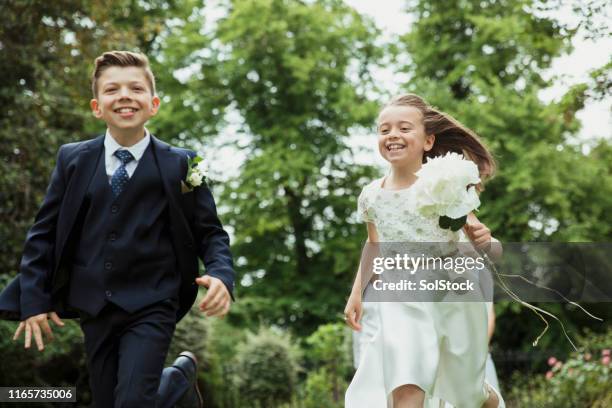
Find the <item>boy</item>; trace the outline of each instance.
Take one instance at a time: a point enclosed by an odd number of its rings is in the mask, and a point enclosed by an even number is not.
[[[77,312],[84,335],[93,398],[96,408],[173,406],[177,399],[198,406],[202,402],[195,384],[195,361],[190,353],[182,353],[174,364],[175,370],[166,369],[160,383],[163,365],[176,324],[190,308],[196,297],[198,285],[209,288],[199,308],[209,316],[223,316],[230,308],[234,277],[228,237],[217,216],[214,200],[205,183],[192,189],[187,188],[188,157],[195,157],[193,152],[167,145],[150,134],[144,125],[158,110],[160,101],[155,92],[155,80],[144,54],[113,50],[97,58],[92,78],[93,99],[89,102],[94,116],[107,124],[106,134],[92,140],[64,145],[60,149],[45,199],[26,238],[18,281],[12,283],[0,298],[0,309],[9,309],[7,299],[20,291],[19,310],[21,322],[15,333],[15,340],[25,331],[25,348],[30,347],[32,335],[40,351],[44,349],[43,335],[53,336],[47,318],[59,326],[64,325],[57,313],[69,317]],[[198,256],[205,263],[207,275],[198,278]]]

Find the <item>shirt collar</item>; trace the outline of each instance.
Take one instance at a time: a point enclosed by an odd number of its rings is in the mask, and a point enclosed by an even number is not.
[[[115,151],[121,149],[128,150],[132,155],[136,161],[140,160],[149,144],[150,140],[150,135],[149,131],[145,127],[145,134],[144,138],[134,145],[129,147],[125,147],[119,144],[113,137],[108,129],[107,130],[105,135],[104,144],[107,157],[114,155]]]

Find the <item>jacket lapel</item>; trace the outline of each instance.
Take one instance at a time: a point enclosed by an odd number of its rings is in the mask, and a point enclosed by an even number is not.
[[[85,143],[82,151],[78,154],[70,180],[64,195],[64,199],[58,220],[58,244],[56,247],[55,267],[58,267],[64,247],[72,229],[77,215],[81,206],[88,187],[94,174],[100,159],[103,158],[103,147],[104,135]],[[70,166],[69,162],[65,165]]]
[[[180,234],[174,238],[183,237],[188,237],[189,241],[193,241],[192,234],[179,202],[181,198],[181,181],[187,173],[187,159],[172,151],[171,146],[151,135],[152,147],[160,172],[164,188],[168,199],[172,226],[170,228]]]

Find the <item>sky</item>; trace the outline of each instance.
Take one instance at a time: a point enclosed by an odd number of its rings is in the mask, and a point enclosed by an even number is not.
[[[603,66],[609,59],[612,54],[612,38],[603,38],[596,41],[585,40],[578,34],[573,41],[574,48],[571,54],[558,57],[544,74],[546,78],[554,76],[558,77],[553,86],[540,92],[540,98],[547,102],[559,99],[572,85],[585,81],[590,70]],[[382,31],[383,39],[407,32],[414,18],[403,10],[406,0],[344,0],[362,14],[370,16]],[[585,140],[595,137],[612,138],[612,98],[599,102],[590,102],[577,115],[583,124],[578,138]],[[356,161],[363,164],[374,164],[384,168],[386,164],[376,152],[376,143],[370,134],[355,134],[350,138],[349,145],[362,151],[356,155]],[[217,144],[212,146],[216,160],[223,161],[222,172],[214,172],[219,180],[237,173],[239,164],[244,158],[230,146]],[[394,72],[392,68],[376,70],[374,76],[378,82],[388,89],[392,89],[395,84],[402,83],[401,74]],[[571,26],[577,23],[577,17],[568,5],[555,11],[551,15],[560,21]],[[235,126],[230,125],[222,132],[230,138],[235,137]],[[220,168],[211,164],[211,169]],[[219,139],[227,141],[227,136]],[[227,168],[230,163],[232,168]]]

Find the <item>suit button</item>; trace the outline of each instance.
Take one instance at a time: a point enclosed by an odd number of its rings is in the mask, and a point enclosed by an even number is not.
[[[108,298],[112,297],[112,292],[109,290],[108,289],[105,293],[106,297]]]
[[[185,242],[185,246],[190,249],[193,249],[194,246],[192,242]]]
[[[104,265],[105,269],[108,270],[112,269],[113,266],[112,262],[106,262]]]
[[[111,212],[114,214],[118,212],[119,207],[116,205],[112,205],[111,208]]]
[[[108,239],[110,240],[108,241],[114,242],[117,238],[117,234],[113,232],[111,234],[110,232]]]

